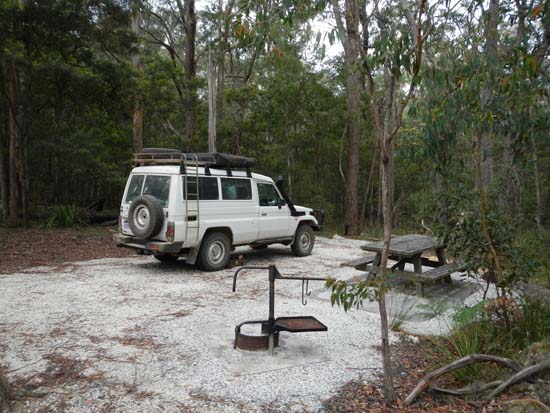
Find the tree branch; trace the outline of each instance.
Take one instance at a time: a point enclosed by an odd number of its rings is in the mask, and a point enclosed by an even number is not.
[[[550,368],[550,358],[540,363],[527,367],[513,375],[507,380],[501,384],[489,394],[487,398],[490,399],[494,398],[508,387],[531,376]]]
[[[474,354],[461,358],[430,373],[423,378],[411,392],[404,401],[405,406],[410,405],[430,384],[443,375],[471,364],[488,361],[502,364],[514,371],[519,371],[520,368],[518,364],[513,360],[496,356],[483,354]]]

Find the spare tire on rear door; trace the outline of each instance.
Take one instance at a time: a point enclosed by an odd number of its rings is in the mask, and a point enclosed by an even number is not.
[[[130,206],[128,214],[128,220],[130,228],[135,236],[141,239],[148,239],[154,236],[162,229],[164,217],[163,210],[160,200],[150,195],[142,195],[133,200]]]

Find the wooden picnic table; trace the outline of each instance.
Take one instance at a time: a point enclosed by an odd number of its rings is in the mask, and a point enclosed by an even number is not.
[[[390,273],[404,277],[415,283],[417,296],[424,296],[424,284],[439,281],[446,283],[451,283],[451,273],[460,270],[462,267],[455,263],[447,263],[443,246],[438,245],[436,237],[416,234],[410,234],[397,237],[391,239],[389,253],[389,259],[397,262],[393,266],[388,269]],[[359,270],[367,271],[371,274],[377,274],[380,270],[380,266],[384,242],[374,242],[361,246],[362,250],[370,252],[366,257],[342,265],[352,266]],[[423,257],[422,254],[433,249],[435,251],[437,259],[433,260],[427,257]],[[413,271],[404,269],[407,263],[413,264]],[[422,271],[423,266],[431,267],[428,271]]]

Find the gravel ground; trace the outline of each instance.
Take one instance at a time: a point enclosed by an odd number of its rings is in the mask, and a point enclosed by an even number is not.
[[[346,315],[342,309],[331,306],[321,282],[309,283],[313,293],[305,307],[301,305],[301,283],[297,281],[277,281],[275,316],[294,315],[312,315],[328,326],[328,332],[293,334],[281,333],[281,344],[274,356],[264,352],[244,352],[232,348],[235,325],[245,320],[268,318],[267,271],[245,271],[239,277],[236,294],[231,292],[233,270],[205,273],[183,263],[161,264],[152,257],[137,257],[93,260],[54,267],[35,267],[22,272],[0,276],[0,362],[8,372],[8,378],[19,385],[48,392],[48,396],[41,399],[28,399],[18,406],[24,411],[66,411],[70,412],[125,411],[259,412],[272,411],[318,411],[323,400],[334,394],[339,387],[358,376],[367,379],[381,370],[381,356],[374,347],[378,344],[380,327],[375,311],[352,311]],[[304,258],[292,257],[289,248],[275,246],[265,250],[237,249],[236,254],[243,254],[246,266],[275,264],[283,275],[331,276],[348,280],[357,274],[355,270],[338,266],[341,262],[360,257],[362,241],[318,238],[313,254]]]

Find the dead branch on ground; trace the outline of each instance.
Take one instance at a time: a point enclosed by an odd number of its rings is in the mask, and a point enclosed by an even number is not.
[[[481,362],[495,362],[504,365],[517,373],[521,368],[514,360],[509,359],[496,356],[483,354],[473,354],[454,361],[453,362],[438,369],[430,373],[423,378],[411,392],[404,401],[405,406],[409,405],[433,382],[440,377],[448,373],[474,363]]]
[[[529,366],[514,374],[509,379],[505,381],[501,384],[489,394],[487,398],[491,399],[495,397],[511,385],[524,380],[530,377],[547,369],[550,369],[550,358],[537,364]]]

